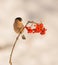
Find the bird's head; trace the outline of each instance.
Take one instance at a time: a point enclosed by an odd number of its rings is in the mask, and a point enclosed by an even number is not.
[[[22,18],[21,17],[17,17],[16,19],[15,17],[15,22],[19,22],[17,21],[22,22]]]

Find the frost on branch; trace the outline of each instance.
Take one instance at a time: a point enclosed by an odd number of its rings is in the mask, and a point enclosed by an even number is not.
[[[41,35],[44,35],[46,32],[47,29],[45,28],[43,23],[40,23],[40,24],[39,23],[34,24],[34,28],[31,28],[31,26],[28,27],[28,26],[25,26],[25,27],[28,33],[40,33]],[[33,22],[34,23],[34,22]]]

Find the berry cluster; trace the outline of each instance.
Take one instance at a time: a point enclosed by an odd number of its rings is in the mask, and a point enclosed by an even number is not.
[[[41,33],[39,34],[44,35],[45,34],[47,29],[44,27],[43,23],[38,24],[37,22],[34,26],[35,28],[32,29],[31,26],[27,27],[29,26],[25,26],[25,27],[29,34],[30,33]]]

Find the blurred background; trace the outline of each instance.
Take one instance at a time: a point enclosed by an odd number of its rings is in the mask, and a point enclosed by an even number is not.
[[[47,30],[46,34],[42,36],[39,34],[28,34],[26,31],[26,29],[23,34],[25,34],[26,38],[26,40],[22,40],[21,36],[20,36],[18,41],[17,42],[13,55],[12,59],[13,65],[58,65],[58,0],[0,0],[0,65],[9,65],[9,57],[12,47],[17,35],[14,31],[13,28],[14,19],[17,17],[22,17],[23,19],[23,24],[25,25],[28,20],[32,20],[39,23],[39,22],[42,17],[42,21],[47,29]]]

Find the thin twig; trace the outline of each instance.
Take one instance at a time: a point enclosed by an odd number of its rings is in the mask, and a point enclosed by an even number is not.
[[[19,35],[17,37],[15,41],[11,52],[9,61],[10,65],[12,65],[12,60],[11,62],[12,58],[13,50],[14,50],[16,43],[20,35],[20,32]]]
[[[23,28],[16,38],[16,39],[13,45],[10,56],[9,61],[10,65],[12,65],[12,57],[15,46],[18,40],[21,33],[24,29],[25,28]],[[28,21],[25,26],[26,26],[30,23],[35,23],[36,25],[36,22],[32,21]]]
[[[28,23],[39,24],[33,21],[28,21]]]

